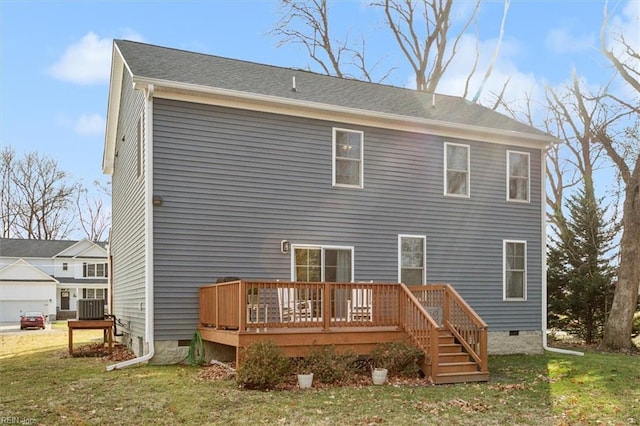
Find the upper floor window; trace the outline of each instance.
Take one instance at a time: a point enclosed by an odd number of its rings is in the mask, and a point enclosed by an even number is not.
[[[421,285],[426,283],[426,236],[399,235],[398,239],[399,245],[398,249],[399,263],[399,281],[407,285]]]
[[[63,262],[62,266],[62,270],[65,271],[69,270],[68,269],[68,264],[67,262]]]
[[[456,196],[469,197],[470,191],[470,171],[469,165],[470,149],[468,145],[455,144],[451,143],[445,143],[445,156],[444,160],[445,164],[445,195]]]
[[[101,278],[108,277],[108,270],[107,263],[88,263],[84,262],[83,265],[83,277],[90,278]]]
[[[508,175],[507,190],[507,201],[529,201],[530,183],[530,158],[529,153],[511,151],[507,151],[507,171]]]
[[[359,188],[363,188],[363,132],[357,131],[334,128],[333,131],[333,185]]]
[[[526,241],[511,241],[505,240],[503,243],[503,263],[504,267],[503,286],[503,296],[504,300],[526,300],[527,268],[526,258],[527,254]]]

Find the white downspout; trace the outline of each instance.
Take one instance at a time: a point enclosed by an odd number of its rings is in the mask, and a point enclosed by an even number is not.
[[[148,349],[147,353],[136,358],[107,366],[105,370],[110,371],[149,361],[155,355],[154,340],[154,302],[153,245],[153,139],[152,127],[153,119],[153,99],[154,87],[151,83],[147,88],[145,95],[145,113],[144,117],[145,133],[145,165],[144,169],[145,183],[145,287],[145,339]]]
[[[541,297],[542,303],[542,341],[543,349],[547,351],[570,355],[583,356],[583,352],[569,350],[549,347],[548,344],[547,334],[548,318],[547,319],[548,312],[547,308],[548,304],[547,279],[547,270],[546,241],[547,237],[546,226],[546,152],[550,146],[547,146],[543,151],[541,166],[541,172],[542,180],[541,184],[542,192],[541,204],[542,224],[542,282],[542,293]]]

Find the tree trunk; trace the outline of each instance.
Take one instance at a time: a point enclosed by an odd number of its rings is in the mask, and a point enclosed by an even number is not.
[[[631,347],[632,322],[635,309],[637,304],[638,292],[640,284],[640,173],[634,172],[626,186],[623,219],[623,231],[620,248],[621,252],[618,280],[610,313],[607,319],[604,337],[600,347],[608,349],[627,349]]]

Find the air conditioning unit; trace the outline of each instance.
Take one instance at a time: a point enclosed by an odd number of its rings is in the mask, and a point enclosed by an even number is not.
[[[100,320],[104,319],[104,313],[105,303],[104,299],[78,299],[78,320]]]

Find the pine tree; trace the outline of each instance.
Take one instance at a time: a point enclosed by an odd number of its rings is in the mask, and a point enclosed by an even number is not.
[[[548,268],[549,326],[562,329],[581,338],[589,345],[601,339],[604,323],[612,301],[614,289],[614,273],[611,263],[610,253],[613,245],[614,232],[612,226],[604,221],[605,211],[600,206],[601,200],[597,200],[589,188],[584,188],[573,195],[567,202],[568,213],[565,225],[560,227],[557,236],[551,239],[548,250]]]

